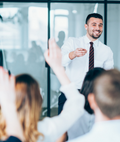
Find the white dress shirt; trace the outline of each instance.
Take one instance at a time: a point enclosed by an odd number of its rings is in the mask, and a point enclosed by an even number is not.
[[[63,86],[59,89],[66,95],[67,100],[64,106],[62,113],[58,116],[56,116],[52,118],[46,118],[42,121],[38,122],[38,131],[42,133],[44,136],[44,137],[43,141],[42,141],[41,137],[39,137],[38,142],[49,142],[54,142],[73,125],[75,121],[77,121],[79,117],[83,114],[84,110],[84,103],[85,101],[84,96],[80,94],[73,83],[70,84],[65,86]]]
[[[84,112],[82,116],[77,120],[67,132],[68,136],[68,140],[71,140],[83,135],[87,133],[92,129],[95,119],[95,118],[94,114],[89,114],[85,109]]]
[[[62,51],[62,63],[65,68],[66,68],[66,72],[68,76],[72,83],[73,81],[78,89],[80,89],[82,85],[83,80],[89,68],[89,55],[90,41],[87,36],[82,36],[84,37],[76,38],[71,37],[67,39],[61,49]],[[113,54],[110,48],[104,44],[102,43],[101,43],[98,39],[93,42],[94,52],[94,67],[101,67],[107,70],[113,68]],[[87,52],[84,56],[80,57],[77,57],[72,60],[69,57],[69,53],[73,51],[78,48],[83,48],[87,50]]]
[[[108,121],[104,121],[95,123],[91,131],[87,134],[83,136],[82,136],[68,142],[120,142],[120,120],[110,120]]]

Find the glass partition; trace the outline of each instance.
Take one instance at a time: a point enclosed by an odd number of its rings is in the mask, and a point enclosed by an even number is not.
[[[63,0],[52,0],[42,3],[38,0],[39,1],[35,3],[27,2],[1,2],[0,5],[0,66],[1,64],[1,57],[3,57],[3,64],[5,68],[15,75],[23,73],[27,73],[31,75],[39,82],[40,86],[41,93],[43,97],[43,106],[42,117],[47,116],[47,82],[48,84],[47,75],[47,68],[45,68],[45,62],[43,54],[47,48],[48,32],[48,2],[50,2],[50,37],[54,37],[56,41],[60,48],[64,43],[65,40],[69,37],[80,37],[86,34],[86,31],[84,27],[86,16],[90,13],[97,12],[102,15],[104,21],[104,13],[105,3],[107,4],[107,8],[105,12],[107,12],[107,45],[112,49],[114,56],[114,62],[116,68],[120,69],[119,60],[119,56],[120,52],[119,47],[120,44],[119,39],[120,28],[119,27],[120,19],[119,21],[120,5],[120,0],[113,1],[111,0],[99,0],[101,3],[96,3],[92,0],[85,2],[81,0],[76,0],[76,3],[72,0],[66,0],[66,4]],[[58,98],[60,94],[59,87],[60,89],[60,84],[57,78],[52,70],[50,72],[51,81],[50,79],[51,89],[51,98],[50,100],[51,116],[58,115]],[[102,35],[99,40],[104,43],[104,30]]]
[[[1,28],[0,37],[0,50],[2,51],[4,62],[4,68],[5,68],[15,75],[26,73],[31,75],[37,80],[40,85],[40,90],[43,97],[43,108],[42,117],[45,117],[47,113],[46,114],[47,104],[47,70],[45,67],[44,52],[47,48],[47,39],[48,17],[48,13],[47,4],[45,3],[3,3],[3,4],[0,8],[0,30]]]

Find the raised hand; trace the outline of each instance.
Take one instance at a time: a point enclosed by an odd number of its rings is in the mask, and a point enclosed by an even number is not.
[[[47,62],[53,70],[54,71],[59,68],[62,67],[62,56],[60,48],[59,48],[54,39],[50,39],[49,42],[49,49],[45,52],[44,56],[45,56],[46,63]]]
[[[23,142],[24,138],[22,127],[18,118],[16,109],[15,96],[15,79],[13,75],[9,76],[8,72],[6,71],[1,67],[0,68],[0,103],[2,112],[2,116],[3,114],[6,122],[6,131],[8,136],[12,136],[11,135],[16,137],[22,140]]]
[[[5,109],[4,112],[6,109],[6,106],[7,108],[10,104],[14,104],[15,106],[15,80],[14,76],[11,75],[10,77],[7,71],[5,71],[1,66],[0,68],[0,103],[2,107],[2,109]]]
[[[60,48],[59,48],[54,39],[50,39],[49,42],[49,49],[45,52],[44,56],[45,56],[46,63],[47,62],[53,70],[56,75],[57,76],[59,80],[62,85],[66,85],[70,83],[70,80],[68,78],[62,65],[62,56]]]

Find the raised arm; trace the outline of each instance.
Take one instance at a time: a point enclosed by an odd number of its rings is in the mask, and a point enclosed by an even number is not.
[[[47,62],[51,67],[55,73],[59,80],[62,85],[63,86],[59,89],[66,95],[67,99],[64,108],[61,114],[58,116],[51,118],[46,118],[41,122],[40,122],[38,126],[38,130],[42,133],[43,133],[45,140],[44,138],[44,142],[48,142],[47,141],[51,142],[55,141],[72,126],[77,119],[83,114],[84,108],[84,99],[83,95],[79,94],[79,93],[74,84],[70,82],[70,81],[68,78],[62,65],[61,59],[62,57],[60,49],[56,44],[54,40],[52,39],[53,40],[49,40],[49,50],[47,50],[45,54],[45,58]]]
[[[19,138],[22,142],[24,139],[22,128],[17,115],[15,100],[15,81],[14,76],[11,75],[11,76],[8,75],[8,71],[7,73],[1,66],[0,69],[0,100],[1,110],[6,122],[6,131],[8,136],[13,136],[18,137],[16,138],[11,137],[8,141],[12,139],[14,141],[12,142],[16,141],[20,141],[17,138]]]
[[[70,84],[70,80],[68,78],[62,65],[62,56],[60,48],[58,47],[54,39],[50,39],[52,40],[49,40],[49,50],[46,51],[44,55],[45,55],[45,59],[46,61],[50,66],[51,67],[58,78],[61,84],[61,85],[65,85]]]

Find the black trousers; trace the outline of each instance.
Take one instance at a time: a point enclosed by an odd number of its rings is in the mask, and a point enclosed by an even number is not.
[[[64,94],[64,93],[61,92],[61,94],[58,99],[58,114],[60,114],[63,109],[63,107],[67,99]],[[80,92],[80,89],[77,90]]]
[[[58,114],[60,114],[63,109],[63,107],[67,99],[64,94],[64,93],[61,92],[61,94],[58,99]]]

